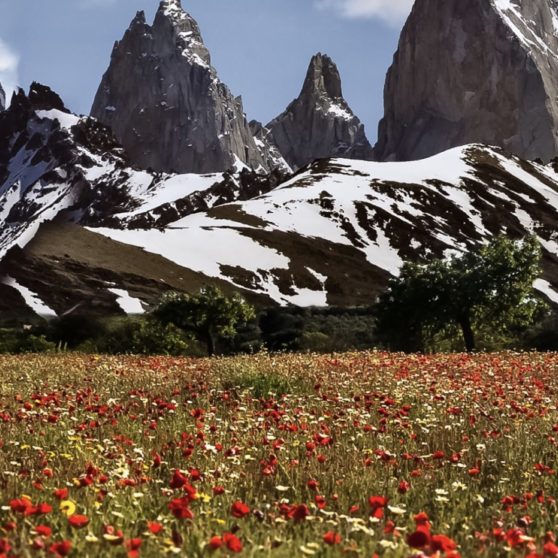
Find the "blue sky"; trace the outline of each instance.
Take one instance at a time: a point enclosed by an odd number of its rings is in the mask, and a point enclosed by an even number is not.
[[[383,106],[382,94],[385,75],[395,51],[400,30],[414,0],[182,0],[183,7],[197,19],[219,75],[236,95],[242,95],[248,117],[267,122],[283,110],[299,93],[310,57],[318,51],[328,53],[338,65],[342,76],[345,96],[366,127],[369,138],[374,141]],[[158,0],[0,0],[0,81],[9,89],[17,84],[27,88],[31,81],[36,80],[49,85],[61,95],[69,108],[78,113],[88,113],[97,87],[108,64],[114,41],[120,39],[137,10],[143,9],[151,21],[158,5]]]

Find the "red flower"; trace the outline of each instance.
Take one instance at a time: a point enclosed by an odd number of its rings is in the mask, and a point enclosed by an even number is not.
[[[67,500],[69,495],[69,491],[68,488],[60,488],[62,489],[57,489],[54,491],[54,495],[57,499],[62,500]]]
[[[86,516],[82,515],[73,515],[68,518],[69,522],[72,527],[79,529],[84,527],[88,525],[89,521],[89,520]]]
[[[26,513],[29,509],[33,507],[32,503],[29,499],[25,498],[15,499],[11,500],[9,504],[12,511],[16,513]]]
[[[213,536],[209,541],[208,545],[211,550],[216,550],[220,548],[221,548],[224,543],[222,537],[217,536]]]
[[[404,494],[410,490],[411,486],[409,482],[402,480],[399,484],[398,489],[398,491],[400,494]]]
[[[156,535],[162,531],[163,527],[160,523],[151,521],[149,521],[147,525],[148,529],[151,533]]]
[[[177,498],[171,501],[168,506],[169,509],[176,518],[181,519],[193,519],[194,516],[192,511],[189,509],[190,500],[187,496],[182,498]]]
[[[229,551],[237,553],[241,552],[243,548],[243,544],[238,537],[231,533],[224,533],[222,538],[224,543]]]
[[[331,531],[329,531],[324,534],[323,539],[324,542],[329,545],[336,545],[341,543],[342,539],[341,535],[338,533]]]
[[[433,535],[431,538],[431,548],[435,551],[448,552],[456,549],[457,545],[452,539],[444,535]]]
[[[388,499],[382,496],[371,496],[369,499],[369,503],[371,510],[371,516],[375,518],[380,519],[384,516],[384,509],[388,502]]]
[[[295,506],[291,513],[289,515],[296,521],[303,521],[310,513],[309,508],[304,504],[300,504],[297,506]]]
[[[246,504],[239,500],[237,500],[232,504],[231,509],[231,513],[234,517],[239,518],[241,518],[245,516],[250,513],[250,508]]]
[[[44,525],[39,525],[34,528],[35,533],[38,535],[45,537],[50,537],[52,533],[52,529],[48,526]]]
[[[408,535],[407,540],[407,544],[413,548],[422,549],[430,543],[430,537],[428,532],[424,528],[420,528]]]
[[[68,556],[71,551],[72,547],[71,541],[64,541],[55,543],[50,546],[49,551],[57,556],[62,557]]]

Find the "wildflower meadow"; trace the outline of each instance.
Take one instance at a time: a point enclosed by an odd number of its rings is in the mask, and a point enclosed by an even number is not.
[[[369,352],[335,355],[262,355],[211,359],[107,357],[84,355],[0,356],[0,557],[155,557],[159,556],[388,557],[558,557],[557,533],[558,354],[496,354],[419,356]]]

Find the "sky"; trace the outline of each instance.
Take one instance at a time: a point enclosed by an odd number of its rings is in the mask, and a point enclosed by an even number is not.
[[[341,73],[345,98],[364,123],[370,141],[376,140],[378,122],[383,112],[383,88],[386,72],[393,58],[401,28],[414,0],[182,0],[182,5],[198,22],[221,80],[228,85],[235,95],[242,95],[247,116],[266,123],[283,111],[299,93],[311,56],[318,52],[327,53],[337,64]],[[17,85],[27,89],[31,81],[38,81],[51,87],[62,96],[68,108],[79,114],[88,114],[102,75],[108,66],[114,42],[120,39],[138,10],[144,10],[148,21],[152,22],[159,0],[0,0],[0,81],[8,92]]]

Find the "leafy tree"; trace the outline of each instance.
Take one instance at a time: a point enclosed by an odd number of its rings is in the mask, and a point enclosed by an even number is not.
[[[537,238],[530,236],[521,241],[512,241],[504,237],[498,237],[488,244],[483,245],[448,260],[437,259],[425,265],[410,263],[404,264],[400,276],[391,280],[387,292],[381,297],[377,306],[378,334],[392,346],[405,350],[421,350],[436,336],[456,327],[460,329],[466,349],[470,352],[476,349],[475,330],[482,326],[498,332],[529,325],[542,304],[534,295],[533,283],[540,273],[541,250]]]
[[[214,286],[206,286],[201,289],[198,294],[192,295],[181,293],[171,293],[165,296],[153,313],[154,317],[163,323],[171,323],[185,331],[193,333],[197,339],[206,344],[209,356],[215,354],[216,344],[219,338],[231,339],[235,336],[239,327],[255,318],[254,308],[250,305],[238,294],[228,297],[218,288]]]

